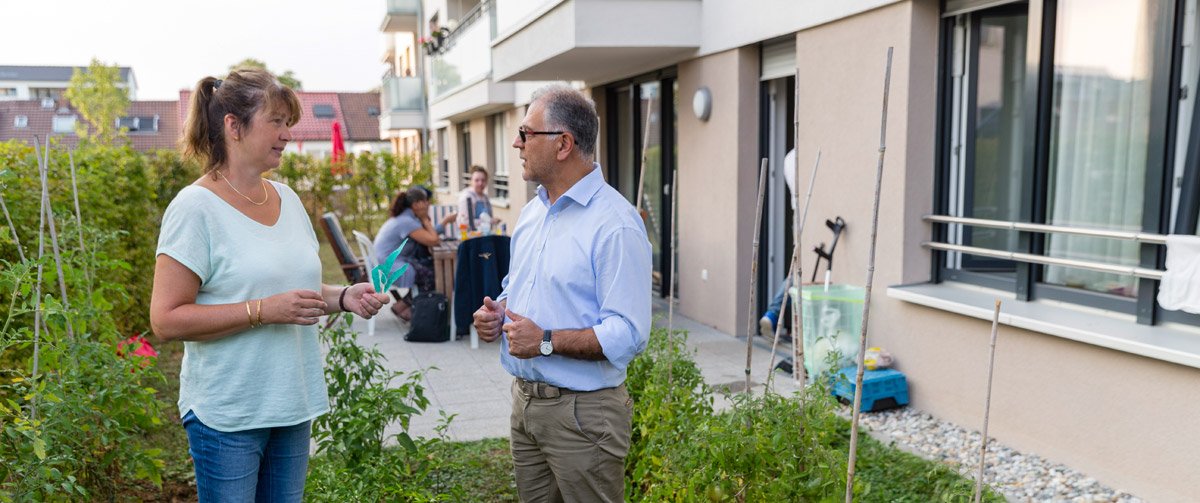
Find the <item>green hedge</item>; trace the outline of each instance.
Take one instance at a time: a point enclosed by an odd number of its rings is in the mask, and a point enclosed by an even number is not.
[[[140,153],[126,146],[102,146],[85,142],[73,150],[50,144],[47,181],[67,299],[63,299],[49,233],[44,234],[45,254],[38,260],[41,183],[34,147],[12,140],[0,144],[0,192],[11,220],[0,220],[0,501],[53,500],[110,500],[148,483],[160,486],[169,456],[152,439],[164,428],[176,428],[173,405],[166,402],[157,388],[173,386],[153,364],[118,356],[118,343],[136,332],[148,332],[148,313],[159,225],[163,211],[177,193],[202,175],[199,166],[171,151]],[[333,208],[353,222],[369,222],[404,184],[429,181],[430,160],[399,159],[389,154],[364,154],[347,158],[355,174],[334,179],[329,161],[290,154],[274,176],[294,186],[315,218],[318,213]],[[45,324],[35,331],[34,321],[39,304]],[[75,218],[76,196],[82,219]]]

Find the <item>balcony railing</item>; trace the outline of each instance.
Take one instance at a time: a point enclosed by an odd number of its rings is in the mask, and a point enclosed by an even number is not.
[[[397,112],[418,112],[424,110],[424,86],[421,77],[403,77],[392,75],[386,75],[383,80],[381,99],[384,111]]]
[[[429,64],[431,96],[437,98],[462,85],[488,75],[491,70],[491,55],[490,42],[494,33],[494,11],[490,2],[486,1],[480,4],[477,9],[464,17],[461,23],[447,38],[437,54],[433,55]]]
[[[1157,280],[1161,280],[1164,271],[1140,267],[1055,257],[938,242],[924,242],[923,246],[936,250],[965,253],[985,257],[1043,265],[1063,266],[1100,272],[1112,273]],[[1166,236],[1139,232],[1128,232],[1078,228],[1041,224],[947,216],[943,215],[927,215],[922,219],[929,223],[953,224],[1039,233],[1063,234],[1133,241],[1150,244],[1165,244]]]

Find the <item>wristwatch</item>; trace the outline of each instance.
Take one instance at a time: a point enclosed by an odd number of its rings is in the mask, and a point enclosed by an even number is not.
[[[551,339],[552,330],[544,330],[543,339],[539,346],[539,351],[542,356],[550,356],[553,352],[553,345]]]

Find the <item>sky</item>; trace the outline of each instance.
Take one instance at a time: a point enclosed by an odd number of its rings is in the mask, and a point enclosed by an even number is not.
[[[273,73],[291,69],[307,91],[366,91],[379,86],[386,66],[382,61],[386,35],[379,30],[385,10],[385,0],[102,0],[0,0],[0,65],[86,66],[94,57],[107,64],[132,67],[138,84],[138,100],[178,100],[178,90],[193,87],[202,76],[222,76],[230,65],[251,57],[265,62]]]

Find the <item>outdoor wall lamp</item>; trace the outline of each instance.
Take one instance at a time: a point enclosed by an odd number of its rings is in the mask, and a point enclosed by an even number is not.
[[[702,86],[694,92],[692,103],[693,112],[698,119],[702,121],[707,121],[711,115],[712,101],[712,96],[710,91],[706,86]]]

